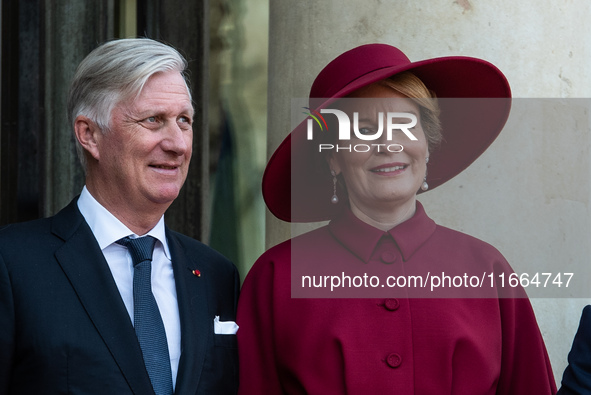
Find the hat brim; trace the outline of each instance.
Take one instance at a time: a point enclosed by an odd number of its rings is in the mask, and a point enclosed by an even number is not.
[[[511,106],[511,92],[508,82],[500,70],[490,63],[480,59],[467,57],[443,57],[377,69],[363,75],[348,83],[331,97],[324,100],[316,109],[325,107],[338,98],[342,98],[361,88],[404,71],[410,71],[422,80],[424,84],[440,98],[441,120],[443,140],[440,146],[430,154],[427,181],[431,190],[451,179],[464,170],[478,158],[497,137],[507,120]],[[302,121],[281,143],[268,162],[262,181],[263,194],[267,207],[277,218],[289,222],[314,222],[332,219],[347,203],[331,204],[332,186],[328,174],[321,177],[318,173],[315,149],[306,138],[306,121]]]

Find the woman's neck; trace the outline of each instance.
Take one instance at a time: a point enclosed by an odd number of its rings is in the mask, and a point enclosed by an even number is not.
[[[403,222],[411,218],[416,213],[416,198],[414,198],[402,205],[397,205],[393,208],[384,210],[383,207],[363,207],[350,200],[350,207],[353,214],[362,221],[374,227],[384,231],[388,231]]]

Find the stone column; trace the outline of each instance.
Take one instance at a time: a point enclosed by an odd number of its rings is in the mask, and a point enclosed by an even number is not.
[[[45,132],[42,145],[43,149],[44,176],[43,181],[43,216],[54,214],[67,204],[74,196],[80,192],[84,183],[84,175],[76,153],[74,138],[71,128],[67,123],[66,100],[70,82],[77,66],[84,57],[100,43],[113,38],[114,33],[113,12],[113,0],[104,0],[92,2],[46,0],[42,2],[43,27],[41,37],[45,39],[42,48],[44,91],[44,104],[34,116],[42,115]]]
[[[475,0],[398,2],[378,0],[359,1],[353,0],[293,1],[271,0],[270,9],[268,149],[270,155],[290,130],[290,99],[307,97],[311,83],[323,66],[345,50],[365,43],[380,42],[398,46],[413,60],[452,55],[474,56],[489,60],[502,70],[509,79],[515,98],[552,98],[585,97],[591,93],[591,73],[588,66],[591,51],[588,19],[591,5],[584,0],[540,6],[535,0],[518,2]],[[429,213],[438,223],[473,235],[495,245],[518,271],[522,264],[536,259],[548,263],[555,262],[555,271],[576,271],[576,265],[588,264],[591,212],[589,208],[591,193],[588,120],[581,119],[577,130],[566,134],[554,128],[506,131],[476,163],[452,181],[420,198]],[[556,378],[559,383],[583,305],[589,303],[589,299],[532,299],[533,304],[551,359]],[[290,237],[290,227],[269,215],[267,219],[267,247]],[[552,124],[553,111],[539,113],[541,125]]]

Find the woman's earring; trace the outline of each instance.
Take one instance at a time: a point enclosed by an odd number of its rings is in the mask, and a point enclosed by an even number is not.
[[[421,188],[422,191],[424,191],[428,190],[429,186],[427,182],[426,183],[427,175],[426,173],[425,176],[420,188]],[[426,163],[430,162],[429,161],[429,157],[426,157]]]
[[[427,177],[425,176],[420,188],[421,188],[422,191],[424,191],[428,190],[429,187],[427,181],[426,183],[426,179]]]
[[[339,201],[339,199],[336,193],[337,177],[335,176],[337,176],[334,170],[331,170],[331,174],[333,178],[332,180],[333,182],[333,195],[331,199],[331,203],[333,204],[337,204]]]

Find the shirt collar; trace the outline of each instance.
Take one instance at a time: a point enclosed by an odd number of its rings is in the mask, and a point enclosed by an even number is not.
[[[329,229],[333,236],[342,244],[357,256],[365,262],[368,262],[379,240],[384,236],[391,236],[394,240],[405,262],[409,260],[412,256],[429,238],[435,230],[436,226],[435,222],[427,216],[421,203],[417,201],[415,214],[409,219],[386,232],[376,228],[360,220],[349,210],[344,210],[341,216],[333,220],[329,224]]]
[[[135,234],[98,202],[90,193],[85,186],[84,186],[77,203],[79,209],[92,231],[102,251],[103,250],[121,238],[129,236],[133,238],[140,236]],[[150,230],[147,234],[157,239],[162,244],[166,257],[170,260],[170,252],[167,242],[164,221],[164,216],[162,216],[156,226]]]

